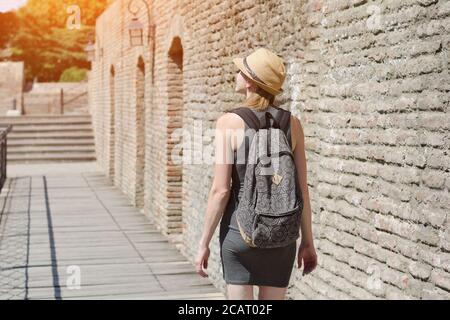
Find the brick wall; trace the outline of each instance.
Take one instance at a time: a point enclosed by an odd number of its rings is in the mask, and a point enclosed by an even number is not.
[[[448,52],[450,20],[450,2],[442,0],[410,0],[370,1],[359,0],[259,1],[149,1],[152,18],[156,25],[154,57],[150,45],[131,49],[126,28],[131,19],[126,0],[116,0],[97,21],[97,57],[92,66],[89,86],[96,141],[98,161],[117,186],[167,235],[176,242],[183,253],[193,262],[201,232],[213,167],[206,161],[210,144],[206,136],[224,110],[236,106],[244,97],[233,93],[235,69],[231,58],[245,55],[262,45],[274,50],[285,59],[288,72],[283,95],[277,98],[281,106],[290,110],[301,119],[306,137],[308,177],[313,215],[313,230],[320,264],[312,274],[303,277],[295,268],[288,291],[291,299],[386,298],[450,298],[450,237],[448,214],[450,207],[450,136]],[[223,289],[217,236],[211,247],[209,271],[215,284]],[[185,139],[182,154],[191,162],[175,163],[171,156],[179,152],[180,135]],[[139,13],[139,20],[147,26],[147,15],[143,7]]]

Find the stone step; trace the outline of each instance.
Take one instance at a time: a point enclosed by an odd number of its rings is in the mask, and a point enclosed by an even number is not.
[[[25,146],[8,146],[7,150],[8,156],[18,155],[23,154],[30,154],[51,153],[74,153],[95,152],[95,146],[91,145],[85,146],[72,145],[50,146],[42,146],[29,145]]]
[[[78,124],[74,125],[70,124],[64,124],[42,125],[38,126],[34,125],[24,125],[16,126],[18,125],[13,125],[11,133],[14,132],[22,133],[23,132],[52,132],[57,131],[61,132],[72,131],[84,132],[87,131],[92,131],[92,127],[90,123],[84,124]]]
[[[16,164],[37,163],[62,162],[95,161],[95,152],[79,152],[77,153],[49,153],[31,154],[9,155],[7,160],[9,164]]]
[[[12,132],[7,136],[8,140],[13,139],[41,139],[45,138],[60,139],[84,139],[93,137],[92,131],[87,132],[66,132],[62,133],[55,131],[51,132]]]
[[[44,120],[40,121],[14,121],[0,120],[0,126],[4,126],[11,125],[15,127],[20,127],[32,125],[35,126],[58,125],[80,125],[91,124],[91,120],[89,119],[70,120],[70,121],[63,119],[59,119],[61,120],[48,121]]]
[[[7,123],[13,126],[12,131],[7,135],[8,151],[7,159],[8,163],[24,164],[35,163],[67,162],[84,161],[93,161],[96,159],[95,148],[95,143],[90,115],[38,115],[34,116],[10,117],[0,117],[0,126]]]
[[[38,114],[34,115],[30,115],[12,116],[0,116],[0,120],[5,119],[14,119],[20,121],[20,120],[37,119],[43,119],[47,120],[58,119],[66,119],[87,118],[91,118],[91,114],[67,114],[63,115],[57,114]]]
[[[10,117],[0,117],[0,125],[10,124],[22,125],[37,124],[35,125],[56,124],[80,124],[91,123],[91,116],[89,115],[84,116],[76,115],[71,116],[67,115],[65,116],[32,116]]]
[[[80,146],[85,144],[86,146],[90,145],[95,146],[94,138],[76,139],[63,139],[43,138],[41,139],[14,139],[8,140],[8,148],[16,146],[55,146],[76,145]]]

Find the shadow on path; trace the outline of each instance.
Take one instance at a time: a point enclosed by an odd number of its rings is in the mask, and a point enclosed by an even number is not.
[[[21,168],[12,169],[0,197],[0,299],[224,299],[224,295],[205,278],[198,277],[194,268],[139,210],[129,205],[128,200],[102,173],[94,170],[75,169],[74,165],[69,166],[52,164],[34,168],[34,173]]]

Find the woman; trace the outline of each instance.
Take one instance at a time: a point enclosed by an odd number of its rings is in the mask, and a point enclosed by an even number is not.
[[[197,273],[204,277],[208,276],[206,270],[210,253],[209,245],[220,219],[220,250],[224,279],[227,284],[227,299],[253,299],[253,285],[259,286],[258,299],[284,299],[297,252],[297,243],[277,248],[260,248],[248,246],[242,237],[237,226],[235,214],[236,204],[240,198],[239,190],[242,188],[245,171],[245,162],[237,161],[237,154],[245,149],[244,156],[248,156],[248,146],[244,139],[245,135],[243,132],[249,128],[245,121],[238,114],[229,112],[218,118],[216,126],[214,179],[209,194],[204,226],[195,263]],[[266,111],[275,116],[279,113],[287,111],[273,105],[275,96],[283,91],[281,87],[285,78],[285,68],[282,58],[265,48],[259,48],[244,59],[236,57],[233,61],[239,70],[236,76],[236,92],[244,93],[248,96],[243,106],[250,108],[262,122]],[[317,266],[317,256],[314,248],[311,223],[311,213],[307,183],[307,170],[302,126],[297,118],[291,115],[290,124],[287,120],[290,143],[292,147],[304,204],[301,221],[301,241],[298,249],[297,262],[298,268],[304,266],[303,275],[310,273]],[[231,179],[233,183],[230,189]]]

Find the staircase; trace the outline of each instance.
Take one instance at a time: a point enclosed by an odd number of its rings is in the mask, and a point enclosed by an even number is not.
[[[96,159],[95,154],[95,146],[90,115],[45,115],[39,116],[4,117],[0,117],[0,126],[10,124],[13,126],[12,131],[8,134],[7,141],[7,158],[8,164],[42,163],[61,162],[76,162],[93,161]]]

